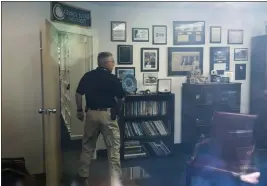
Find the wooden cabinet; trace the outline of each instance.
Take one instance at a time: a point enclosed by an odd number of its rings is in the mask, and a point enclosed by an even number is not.
[[[190,146],[195,144],[199,139],[204,138],[209,136],[211,125],[211,121],[214,111],[231,112],[236,113],[240,113],[241,87],[241,83],[217,84],[188,84],[184,83],[182,89],[182,143]]]
[[[258,114],[260,111],[264,103],[263,101],[264,99],[264,90],[267,90],[267,35],[262,36],[252,37],[251,48],[251,79],[250,83],[251,87],[250,92],[250,113],[253,114]]]

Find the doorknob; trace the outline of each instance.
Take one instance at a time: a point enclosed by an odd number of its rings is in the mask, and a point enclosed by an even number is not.
[[[56,113],[56,109],[54,107],[53,109],[49,108],[47,110],[48,114],[52,113]]]
[[[42,114],[46,112],[46,110],[41,108],[38,110],[39,115],[40,114]]]

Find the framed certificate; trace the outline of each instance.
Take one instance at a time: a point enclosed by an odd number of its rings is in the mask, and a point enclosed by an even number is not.
[[[211,26],[210,29],[210,43],[221,43],[221,27],[219,26]]]
[[[152,43],[155,45],[163,45],[167,44],[167,26],[161,25],[153,25],[152,28],[152,36],[153,38]]]
[[[116,42],[116,41],[119,42],[126,42],[126,22],[116,21],[111,21],[111,41]]]
[[[243,44],[243,30],[228,30],[228,44]]]
[[[135,42],[149,42],[149,29],[147,28],[132,28],[132,41]]]
[[[173,45],[200,45],[205,44],[205,22],[203,21],[174,21],[173,24]]]

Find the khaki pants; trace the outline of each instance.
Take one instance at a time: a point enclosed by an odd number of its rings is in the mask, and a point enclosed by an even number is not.
[[[86,121],[84,129],[84,134],[82,142],[82,151],[80,159],[82,164],[78,172],[79,176],[85,178],[89,177],[89,166],[93,157],[96,146],[97,139],[100,133],[102,134],[107,148],[109,164],[109,171],[111,176],[115,174],[121,176],[120,161],[120,133],[118,124],[116,120],[111,120],[110,111],[99,111],[89,110],[86,115]]]

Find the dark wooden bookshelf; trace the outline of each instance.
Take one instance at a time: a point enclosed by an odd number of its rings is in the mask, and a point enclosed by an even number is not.
[[[130,95],[126,96],[125,102],[121,112],[119,116],[119,123],[121,138],[121,160],[129,160],[145,158],[160,157],[166,157],[172,154],[174,143],[174,104],[175,98],[174,94],[138,94],[134,95]],[[129,147],[129,143],[133,143],[133,145]],[[143,157],[138,155],[143,154]],[[129,158],[126,156],[132,156]]]

